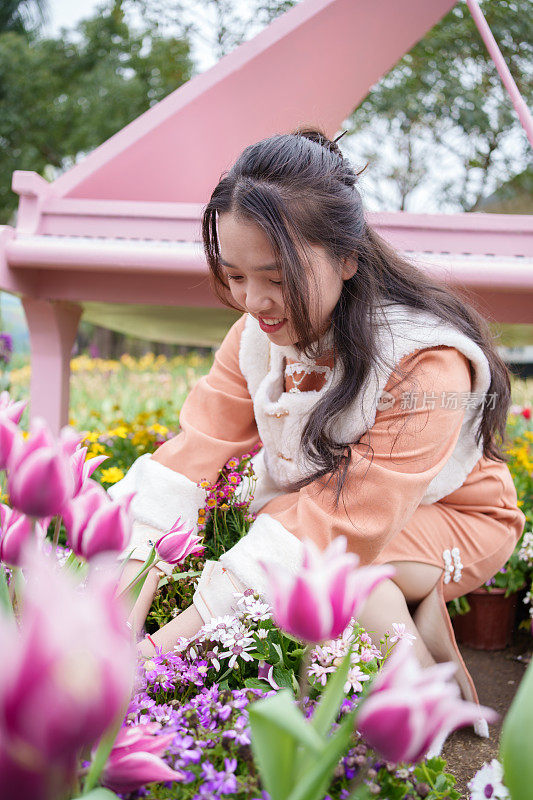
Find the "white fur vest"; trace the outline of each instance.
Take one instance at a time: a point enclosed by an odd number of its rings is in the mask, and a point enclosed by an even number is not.
[[[416,350],[443,345],[454,347],[468,358],[473,368],[472,401],[467,404],[459,439],[448,461],[431,482],[422,500],[424,504],[434,503],[459,488],[482,455],[482,443],[476,445],[475,436],[491,380],[489,364],[481,348],[462,332],[431,314],[397,304],[382,305],[377,317],[377,328],[379,363],[370,372],[364,384],[329,430],[335,440],[343,443],[356,442],[373,426],[379,401],[383,402],[383,391],[399,361]],[[283,347],[271,343],[254,318],[248,316],[241,338],[239,362],[254,404],[255,416],[263,448],[254,462],[263,502],[281,492],[293,482],[309,476],[316,469],[304,459],[300,445],[303,428],[315,404],[329,388],[340,380],[339,370],[331,370],[321,390],[290,393],[284,391],[284,357],[295,359],[304,365],[312,366],[315,362],[308,359],[292,346]]]

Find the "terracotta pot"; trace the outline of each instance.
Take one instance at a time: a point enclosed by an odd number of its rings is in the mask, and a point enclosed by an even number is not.
[[[471,610],[466,614],[455,616],[452,621],[457,641],[474,649],[490,651],[503,649],[510,644],[514,627],[516,611],[516,594],[512,594],[506,598],[504,589],[495,588],[488,592],[483,588],[479,588],[466,595]]]

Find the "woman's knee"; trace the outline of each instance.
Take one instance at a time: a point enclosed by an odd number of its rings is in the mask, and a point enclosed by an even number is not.
[[[394,583],[402,592],[407,602],[412,603],[418,602],[425,598],[433,589],[442,576],[443,570],[439,567],[432,565],[419,562],[406,562],[390,562],[390,565],[394,567],[396,573],[390,578]]]

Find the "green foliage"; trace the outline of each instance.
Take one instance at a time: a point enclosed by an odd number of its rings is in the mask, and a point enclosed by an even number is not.
[[[80,23],[74,35],[65,33],[58,38],[43,38],[30,41],[21,33],[10,31],[0,34],[0,223],[8,223],[19,199],[10,190],[12,172],[16,169],[33,170],[41,174],[50,166],[60,171],[71,164],[77,156],[92,150],[187,80],[192,70],[188,42],[183,38],[164,37],[150,29],[132,30],[125,21],[120,2],[104,4],[95,16]]]
[[[353,114],[351,133],[369,133],[378,123],[381,135],[356,151],[360,162],[370,161],[370,175],[390,181],[397,191],[399,209],[407,209],[411,194],[428,178],[428,167],[439,151],[455,162],[458,171],[449,178],[444,174],[431,176],[436,198],[454,209],[476,210],[492,180],[497,186],[523,170],[527,164],[529,145],[508,95],[465,2],[461,1],[402,58],[388,74],[377,83]],[[526,102],[532,100],[531,60],[533,45],[533,21],[529,0],[483,0],[480,5],[514,79]],[[381,159],[380,146],[385,136],[395,153],[395,161]],[[513,147],[508,147],[512,135]]]

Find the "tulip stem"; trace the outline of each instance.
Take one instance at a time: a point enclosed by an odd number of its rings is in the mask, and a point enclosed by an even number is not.
[[[61,517],[59,514],[56,518],[55,526],[54,530],[52,544],[54,554],[57,549],[59,537],[61,526]]]
[[[125,595],[146,575],[158,562],[157,560],[148,564],[142,568],[139,572],[122,591],[118,595],[119,598]]]
[[[309,643],[305,648],[301,659],[299,675],[299,686],[300,692],[299,705],[302,711],[305,712],[305,700],[307,699],[309,692],[309,679],[308,674],[311,661],[312,647]]]

